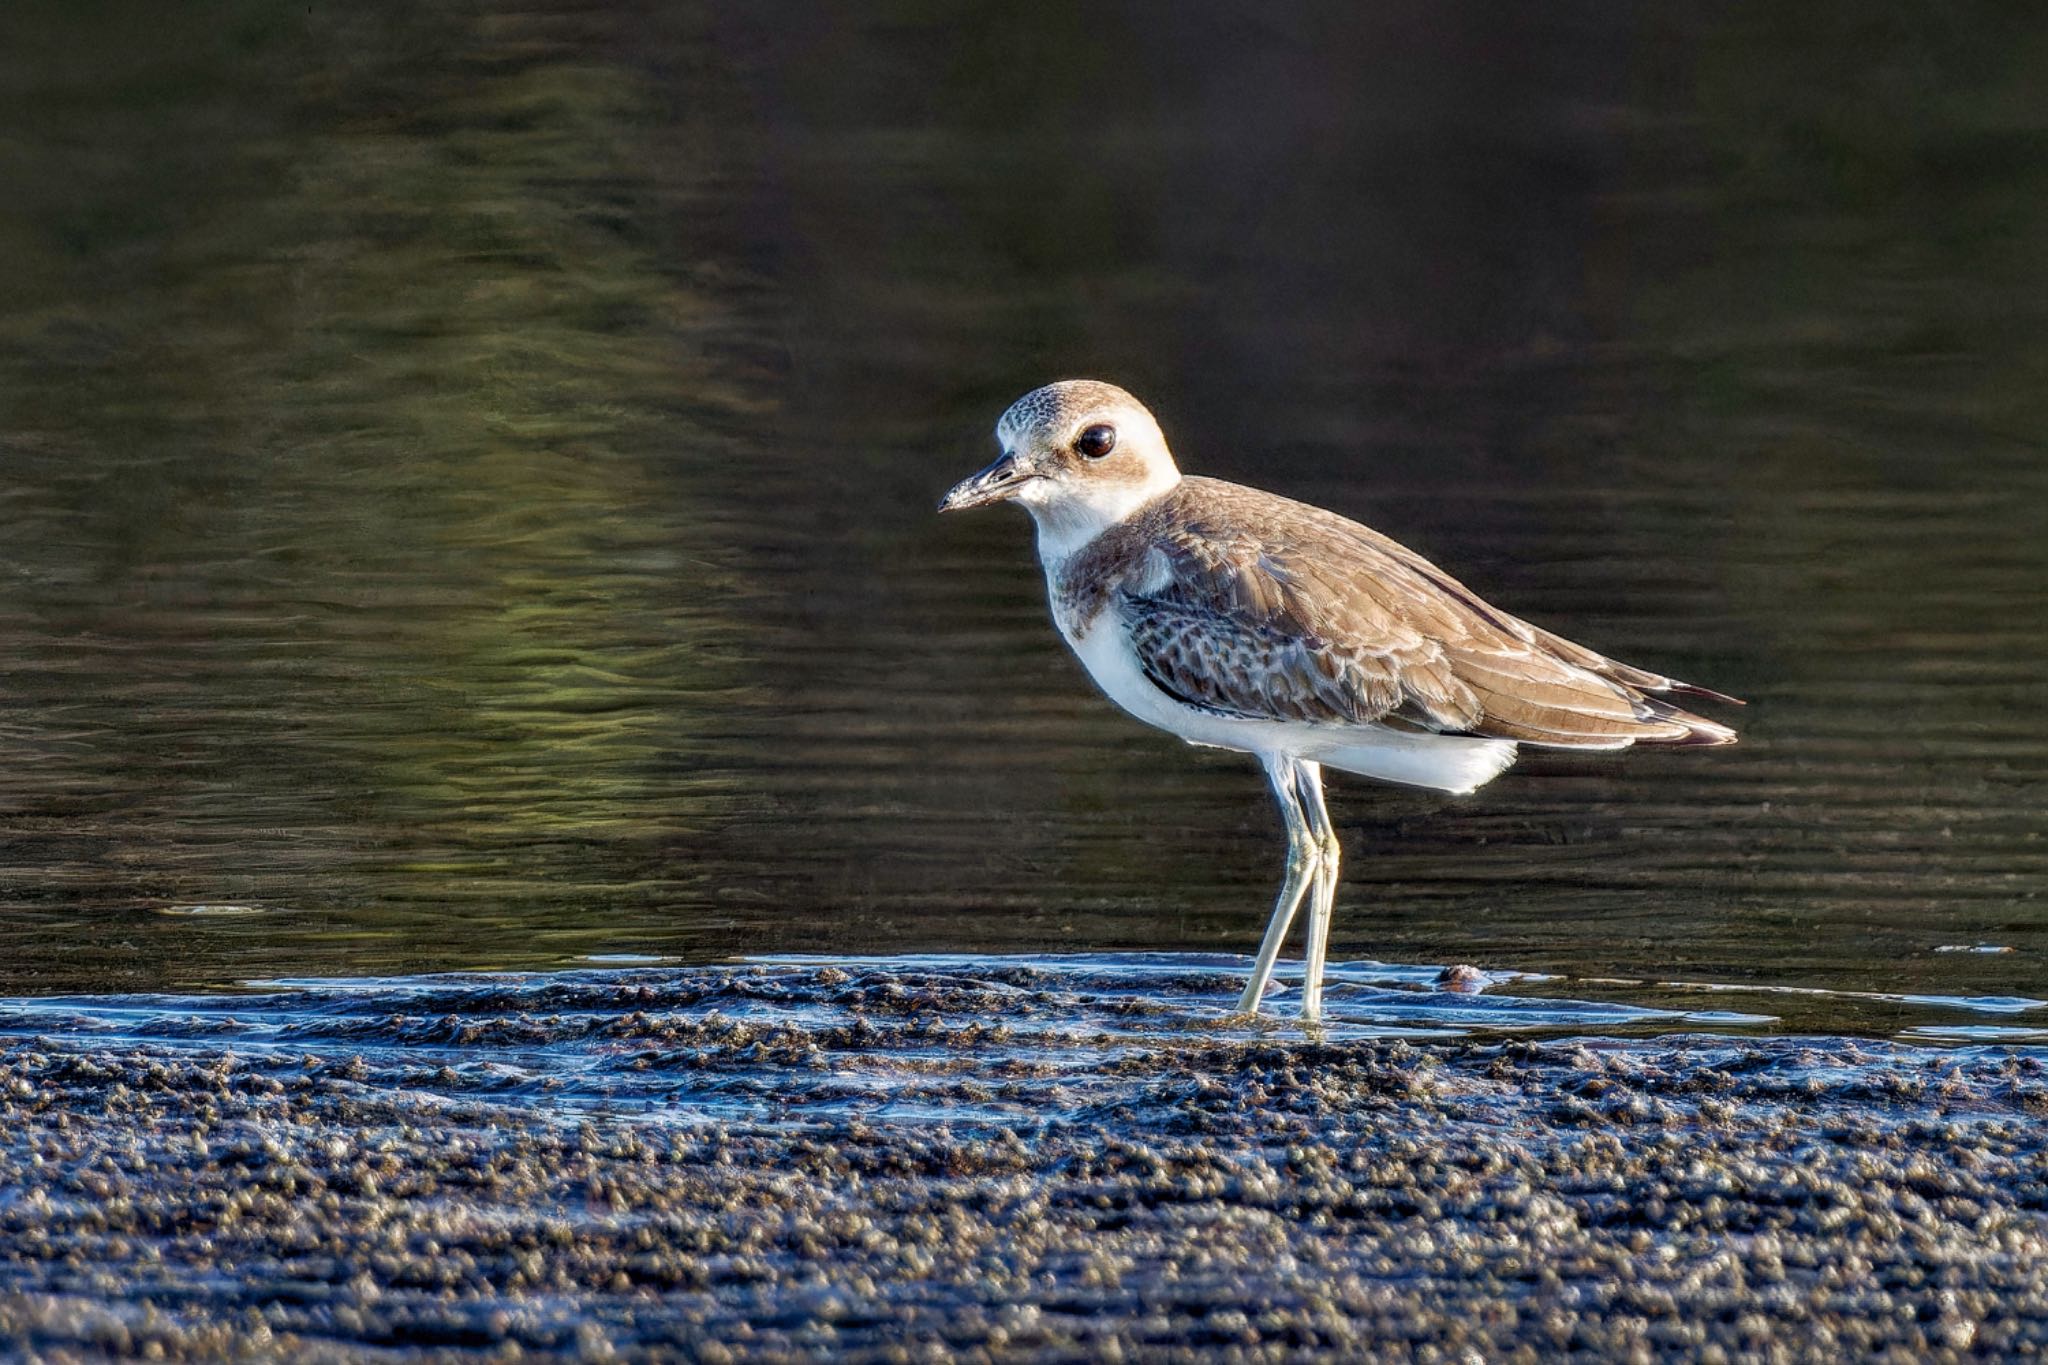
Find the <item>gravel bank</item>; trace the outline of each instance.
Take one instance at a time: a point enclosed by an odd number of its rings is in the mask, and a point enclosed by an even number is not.
[[[2048,1067],[2039,1051],[1690,1035],[1611,1040],[1424,1040],[1213,1030],[1189,1019],[1184,997],[1208,990],[1200,975],[1118,997],[1101,982],[793,968],[452,983],[214,1002],[16,1002],[0,1057],[0,1341],[51,1361],[106,1356],[355,1358],[370,1350],[426,1358],[955,1359],[1486,1359],[1965,1360],[2030,1355],[2048,1346]]]

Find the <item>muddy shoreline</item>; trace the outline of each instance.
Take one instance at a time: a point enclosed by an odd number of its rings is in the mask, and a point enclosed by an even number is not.
[[[1189,1025],[1166,990],[1121,1000],[1066,983],[810,968],[760,974],[683,973],[267,996],[213,1007],[163,998],[125,1012],[104,1002],[16,1002],[0,1052],[0,1341],[39,1358],[404,1357],[748,1360],[1346,1358],[1988,1359],[2048,1348],[2048,1059],[2038,1050],[1686,1033],[1642,1039],[1218,1036]]]

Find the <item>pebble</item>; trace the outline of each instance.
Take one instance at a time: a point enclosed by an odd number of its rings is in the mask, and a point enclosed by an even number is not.
[[[1120,1033],[1043,981],[1024,992],[964,976],[885,980],[863,968],[737,974],[730,990],[684,976],[350,1004],[346,1018],[305,1007],[289,1054],[205,1026],[108,1036],[50,1032],[0,1041],[0,1342],[37,1359],[454,1359],[539,1353],[584,1360],[1022,1359],[1785,1360],[2014,1358],[2048,1351],[2048,1073],[2025,1048],[1934,1049],[1816,1038],[1420,1039],[1221,1033],[1127,1003]],[[536,1051],[569,1059],[545,1074],[530,1070]]]

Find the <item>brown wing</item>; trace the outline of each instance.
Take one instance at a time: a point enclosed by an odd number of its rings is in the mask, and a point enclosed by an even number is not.
[[[1564,747],[1615,748],[1637,743],[1712,744],[1732,742],[1734,732],[1647,694],[1686,687],[1670,678],[1625,666],[1498,611],[1420,556],[1369,529],[1314,507],[1216,481],[1189,479],[1146,520],[1151,552],[1164,560],[1118,593],[1118,612],[1145,671],[1157,686],[1191,705],[1239,716],[1328,723],[1371,723]]]

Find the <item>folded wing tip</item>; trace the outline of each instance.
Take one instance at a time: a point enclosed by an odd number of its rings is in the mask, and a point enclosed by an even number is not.
[[[1673,692],[1710,701],[1737,706],[1748,706],[1746,700],[1703,686],[1671,679],[1665,688],[1655,690]]]

